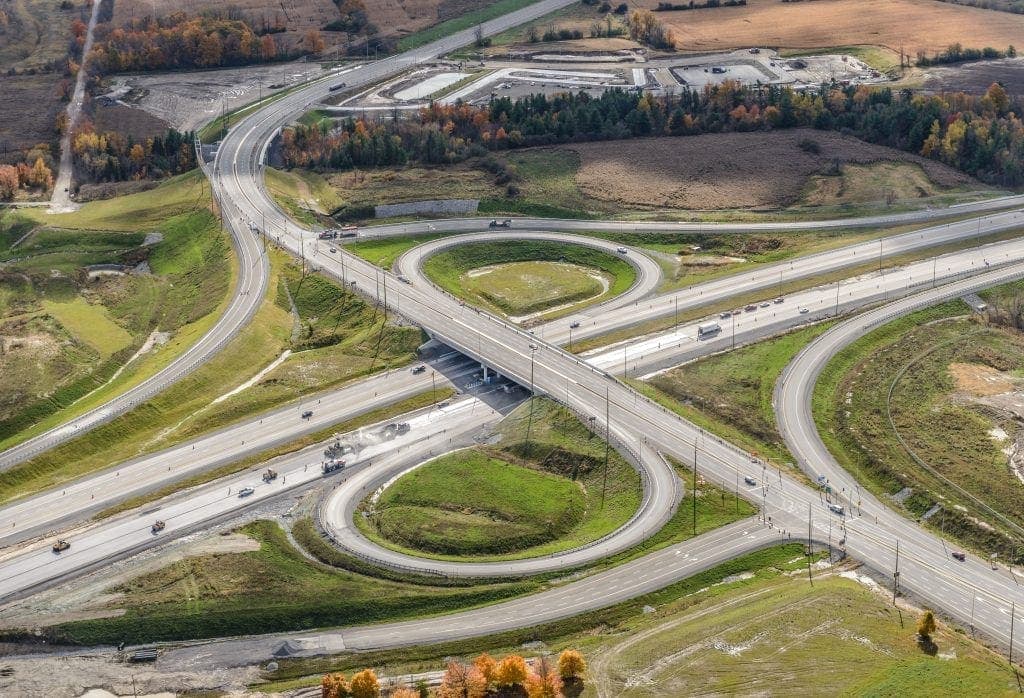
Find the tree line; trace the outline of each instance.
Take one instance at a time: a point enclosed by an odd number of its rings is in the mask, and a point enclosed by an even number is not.
[[[961,44],[957,43],[929,58],[923,50],[917,52],[916,65],[922,67],[945,64],[950,64],[987,59],[1014,58],[1017,54],[1015,47],[1011,44],[1004,52],[989,46],[981,49],[963,48]]]
[[[439,686],[433,693],[425,682],[419,682],[416,687],[400,687],[388,691],[389,698],[518,698],[564,698],[563,689],[572,686],[574,695],[578,695],[583,687],[583,676],[586,670],[586,663],[579,651],[567,649],[554,662],[543,656],[529,663],[518,655],[509,655],[498,661],[484,652],[468,664],[458,660],[449,661]],[[328,673],[321,677],[321,698],[380,698],[382,691],[378,677],[372,669],[365,669],[353,675],[351,679],[340,673]]]
[[[573,142],[808,127],[846,132],[872,143],[888,146],[938,160],[991,184],[1014,187],[1024,183],[1024,125],[1018,115],[1024,114],[1024,102],[1010,97],[999,84],[994,84],[980,97],[959,92],[925,95],[876,87],[827,85],[804,91],[778,86],[744,86],[732,80],[721,84],[661,97],[633,90],[612,89],[596,97],[584,92],[547,96],[539,94],[516,99],[500,97],[483,106],[430,104],[411,118],[375,122],[348,118],[335,127],[297,125],[283,132],[280,151],[287,167],[336,168],[400,165],[413,160],[429,165],[457,162],[495,150]]]
[[[140,141],[117,132],[97,132],[91,123],[87,121],[77,127],[72,136],[72,147],[76,172],[81,179],[94,182],[110,182],[149,178],[155,179],[187,172],[197,166],[195,151],[193,146],[194,134],[169,129],[163,134]]]
[[[94,44],[89,58],[91,70],[106,73],[128,71],[159,70],[175,68],[194,69],[244,65],[249,63],[274,60],[278,55],[278,47],[271,33],[259,37],[245,21],[216,14],[206,14],[190,17],[185,12],[175,12],[159,18],[150,16],[133,20],[122,27],[113,27],[109,24],[98,25],[95,30]]]

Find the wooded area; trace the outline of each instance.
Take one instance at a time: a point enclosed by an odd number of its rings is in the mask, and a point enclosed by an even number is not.
[[[432,164],[458,162],[491,150],[563,143],[669,135],[680,136],[710,133],[804,127],[847,132],[864,140],[933,158],[991,184],[1016,187],[1024,183],[1024,126],[1018,116],[1024,111],[1024,104],[995,83],[980,97],[962,93],[922,95],[864,86],[828,87],[800,92],[784,87],[746,87],[730,81],[664,98],[634,91],[610,90],[597,97],[584,93],[494,99],[486,106],[432,104],[413,118],[378,122],[349,118],[332,130],[325,125],[296,125],[282,133],[282,155],[287,166],[327,169],[400,165],[410,161]]]

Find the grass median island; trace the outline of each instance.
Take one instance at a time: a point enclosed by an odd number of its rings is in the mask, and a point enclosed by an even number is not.
[[[541,585],[531,581],[463,587],[432,587],[384,580],[335,569],[311,561],[288,542],[285,532],[272,521],[256,521],[240,529],[259,543],[259,550],[189,557],[111,588],[118,597],[108,603],[110,608],[126,610],[122,616],[57,625],[47,630],[52,638],[79,644],[145,643],[166,640],[208,638],[400,620],[462,610],[536,590]]]
[[[550,317],[561,310],[578,309],[584,302],[588,304],[616,296],[630,288],[636,279],[636,271],[629,263],[609,253],[585,246],[539,240],[509,241],[470,243],[439,252],[425,261],[424,270],[427,276],[446,291],[492,310],[515,317],[524,315],[541,314]],[[559,309],[551,313],[543,312],[553,308]]]
[[[1014,469],[1020,467],[1019,459],[1007,457],[1019,432],[1020,370],[1024,365],[1024,339],[1018,330],[992,324],[969,314],[966,305],[957,299],[885,324],[844,349],[825,368],[814,390],[813,411],[822,438],[840,464],[882,498],[902,492],[898,503],[909,515],[919,519],[937,504],[942,506],[928,517],[927,524],[959,539],[977,549],[1011,559],[1022,535],[976,500],[1020,526],[1024,524],[1023,486]],[[928,467],[922,466],[906,451],[908,446]],[[989,296],[996,304],[999,294]]]
[[[448,235],[448,233],[431,233],[422,235],[396,236],[389,236],[377,238],[370,237],[351,242],[342,242],[347,251],[360,257],[379,267],[386,269],[391,269],[396,259],[407,251],[420,244]]]
[[[500,437],[496,445],[463,450],[435,460],[412,471],[387,488],[376,503],[366,500],[355,520],[366,535],[382,545],[415,555],[443,559],[501,560],[540,556],[571,549],[605,536],[624,524],[639,506],[641,493],[638,473],[614,449],[610,449],[606,483],[604,470],[605,442],[587,429],[576,417],[551,401],[536,399],[521,405],[498,426]]]
[[[793,460],[777,430],[772,402],[775,385],[785,367],[803,347],[830,327],[832,323],[819,323],[728,352],[694,361],[658,374],[644,382],[633,381],[643,392],[687,419],[753,452],[775,464],[781,464]]]
[[[374,505],[373,524],[383,537],[402,546],[444,555],[504,554],[545,543],[566,533],[583,518],[585,502],[579,486],[565,478],[515,465],[471,449],[451,454],[430,462],[409,473],[388,488]]]

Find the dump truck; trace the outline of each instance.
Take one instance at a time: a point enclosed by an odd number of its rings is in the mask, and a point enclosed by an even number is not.
[[[155,534],[165,529],[166,523],[162,520],[157,520],[152,524],[151,531],[154,535]]]
[[[278,475],[278,473],[272,469],[268,468],[266,472],[263,474],[262,478],[264,482],[270,482],[276,479]]]
[[[64,539],[58,539],[53,545],[53,552],[58,553],[62,551],[66,550],[70,547],[70,543]]]

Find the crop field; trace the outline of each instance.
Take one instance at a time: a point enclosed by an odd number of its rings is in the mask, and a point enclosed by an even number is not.
[[[793,460],[776,428],[772,400],[775,384],[783,369],[804,346],[828,328],[830,324],[822,323],[729,352],[692,362],[652,377],[645,387],[662,402],[689,419],[695,419],[704,427],[757,453],[770,462],[780,465]]]
[[[796,129],[770,132],[717,134],[573,145],[582,162],[576,177],[581,192],[594,199],[613,201],[630,208],[724,209],[735,208],[774,209],[792,206],[814,207],[883,202],[888,192],[895,191],[898,200],[929,199],[952,189],[954,193],[968,189],[982,190],[986,187],[939,163],[831,132]],[[835,158],[848,168],[845,172],[827,175]]]
[[[109,608],[126,610],[122,616],[64,624],[48,630],[54,636],[85,644],[142,643],[163,640],[214,637],[393,620],[440,613],[494,601],[538,588],[534,582],[447,588],[392,582],[329,568],[310,561],[289,542],[284,531],[273,521],[257,521],[241,529],[258,543],[258,550],[187,558],[113,588]]]
[[[62,78],[54,74],[35,74],[10,76],[4,75],[0,103],[0,162],[6,162],[8,153],[28,150],[38,144],[50,144],[52,153],[56,153],[57,143],[56,119],[63,109],[65,104],[59,98],[59,85]]]
[[[793,48],[820,48],[855,44],[884,46],[897,51],[902,46],[905,53],[914,58],[918,50],[934,53],[956,43],[979,48],[988,46],[1003,49],[1024,37],[1024,16],[926,0],[817,0],[812,3],[781,3],[774,0],[749,0],[746,6],[703,11],[661,12],[657,17],[674,31],[678,48],[687,51],[713,51],[754,46]],[[658,3],[654,0],[644,0],[643,5],[653,8]]]
[[[927,521],[985,552],[994,550],[1012,557],[1012,542],[996,531],[1008,531],[1017,539],[1022,533],[1009,527],[1023,524],[1021,465],[1015,446],[1021,390],[1017,377],[1024,364],[1024,342],[1018,332],[965,317],[923,324],[930,320],[966,313],[963,303],[950,303],[880,328],[845,350],[830,363],[815,391],[814,415],[830,449],[842,463],[877,491],[892,495],[904,489],[902,504],[915,518],[923,515],[937,503],[947,503]],[[927,469],[911,459],[907,447],[928,465]],[[1007,517],[1012,523],[1004,523],[986,506]]]
[[[429,277],[447,291],[500,312],[529,312],[529,308],[548,308],[586,298],[589,303],[621,293],[630,287],[635,279],[635,268],[612,254],[586,247],[545,241],[517,241],[494,243],[471,243],[438,253],[425,261],[424,270]],[[557,266],[572,264],[577,269],[588,268],[601,272],[602,282],[581,272],[574,281],[570,276],[558,283],[551,277]],[[473,278],[473,273],[496,264],[503,281],[496,292],[477,278]],[[505,265],[540,260],[559,264],[522,266],[518,264],[510,269],[502,269]],[[535,280],[542,280],[545,288],[530,288]],[[558,291],[570,294],[562,299],[554,294]],[[601,284],[606,288],[594,288],[591,282]]]
[[[419,467],[390,486],[373,506],[372,523],[385,538],[405,547],[446,555],[502,554],[544,543],[562,535],[579,522],[584,510],[584,496],[578,485],[560,476],[515,465],[473,450],[455,452]]]

